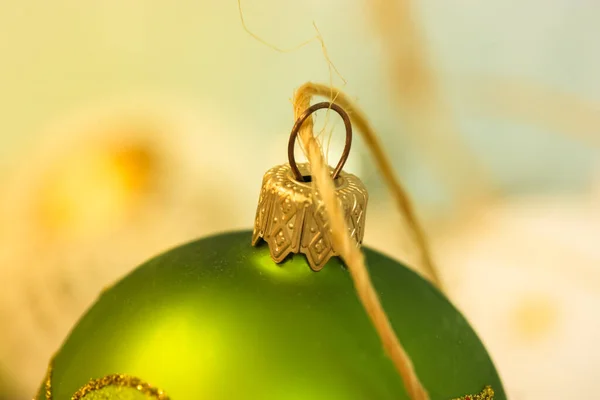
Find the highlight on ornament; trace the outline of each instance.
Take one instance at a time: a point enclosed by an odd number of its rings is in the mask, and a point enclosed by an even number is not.
[[[327,102],[308,107],[296,121],[289,140],[288,163],[271,169],[264,175],[254,229],[212,235],[181,245],[147,261],[105,291],[79,320],[54,356],[36,398],[40,400],[79,399],[223,399],[407,399],[474,400],[505,400],[501,382],[487,351],[464,317],[435,286],[401,263],[362,244],[368,196],[366,188],[356,176],[343,172],[344,161],[349,157],[352,140],[351,119],[339,104]],[[336,111],[346,123],[346,151],[335,169],[326,165],[313,133],[306,130],[315,111],[326,108]],[[307,150],[309,163],[296,164],[293,154],[295,139],[299,134]],[[388,352],[390,335],[401,338],[405,365]],[[354,246],[338,248],[338,235],[346,235]],[[363,271],[345,261],[356,261],[355,249],[362,258]],[[339,233],[339,215],[347,228]],[[280,270],[282,274],[266,274],[265,269]],[[331,180],[331,186],[323,185],[323,178]],[[336,208],[331,209],[330,199],[335,199]],[[379,329],[388,322],[389,331]],[[408,374],[402,367],[413,368]]]

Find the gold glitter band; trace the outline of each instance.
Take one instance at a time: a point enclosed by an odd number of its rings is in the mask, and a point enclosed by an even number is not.
[[[32,400],[38,400],[40,394],[44,393],[44,400],[52,400],[51,379],[52,381],[53,358],[49,364],[44,379],[39,388],[38,393]]]
[[[96,391],[108,386],[117,386],[135,389],[146,395],[152,396],[157,400],[171,400],[166,393],[160,389],[154,387],[138,378],[122,374],[113,374],[100,379],[94,379],[81,388],[72,396],[71,400],[82,400],[85,396],[91,392]],[[43,391],[45,400],[53,400],[51,384],[52,378],[53,362],[50,362],[43,382],[40,388],[40,392]],[[453,400],[494,400],[494,391],[490,386],[486,386],[481,393],[473,395],[468,395],[452,399]],[[37,396],[32,400],[38,400]]]
[[[94,379],[81,388],[72,396],[71,400],[81,400],[85,396],[91,392],[96,391],[108,386],[128,387],[129,388],[135,389],[146,395],[152,396],[157,400],[170,400],[168,396],[160,389],[154,387],[138,378],[122,374],[112,374],[99,379]]]
[[[468,395],[458,398],[452,400],[494,400],[494,392],[491,386],[486,386],[482,392],[478,394],[474,395]]]
[[[112,374],[99,379],[93,379],[75,393],[70,400],[82,400],[88,393],[110,386],[125,387],[135,389],[146,395],[151,396],[157,400],[170,400],[169,396],[162,390],[154,387],[138,378],[122,374]],[[41,385],[39,394],[43,393],[45,400],[53,400],[52,385],[53,359],[49,364],[44,380]],[[39,395],[32,400],[39,400]]]
[[[44,385],[44,389],[46,400],[52,400],[52,364],[50,364]]]

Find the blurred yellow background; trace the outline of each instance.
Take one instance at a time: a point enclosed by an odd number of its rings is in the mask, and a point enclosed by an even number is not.
[[[247,228],[252,224],[262,175],[269,167],[286,161],[285,146],[294,121],[290,99],[295,88],[307,81],[332,82],[353,97],[370,118],[423,219],[447,294],[471,321],[494,357],[510,397],[518,400],[589,398],[600,363],[598,308],[600,304],[600,50],[595,40],[600,36],[600,6],[589,0],[523,1],[419,0],[242,1],[247,28],[274,46],[291,50],[281,53],[253,38],[241,25],[237,1],[176,1],[106,0],[99,2],[22,0],[2,4],[0,46],[0,283],[0,399],[29,399],[44,372],[48,358],[100,290],[149,257],[179,243],[223,230]],[[356,140],[346,169],[359,175],[371,192],[365,243],[421,269],[419,257],[360,139]],[[313,20],[319,28],[329,56],[347,83],[330,70],[319,41],[297,47],[315,35]],[[336,123],[328,156],[333,165],[344,142],[340,123]]]

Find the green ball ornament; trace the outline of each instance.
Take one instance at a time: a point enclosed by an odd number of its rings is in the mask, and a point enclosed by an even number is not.
[[[125,374],[160,388],[173,400],[193,400],[202,399],[325,400],[408,399],[399,376],[383,350],[378,336],[356,295],[351,277],[338,258],[332,258],[320,272],[313,272],[302,255],[294,256],[279,265],[272,261],[268,246],[250,247],[251,231],[208,237],[174,249],[147,262],[104,293],[75,327],[52,362],[51,391],[53,400],[68,400],[91,380],[115,374]],[[364,248],[373,283],[395,330],[401,339],[432,399],[448,400],[479,391],[491,384],[497,400],[505,399],[499,377],[484,347],[465,319],[438,290],[411,270],[380,253]],[[84,399],[127,399],[115,393],[112,397],[94,397],[92,391]],[[46,400],[44,386],[37,397]]]
[[[331,246],[330,234],[322,217],[320,200],[311,198],[310,184],[303,182],[302,169],[291,163],[268,171],[264,178],[254,231],[233,232],[212,236],[175,248],[148,261],[106,291],[75,326],[51,362],[46,377],[37,396],[37,400],[248,400],[409,400],[401,378],[385,352],[379,336],[356,293],[352,277]],[[365,246],[363,250],[373,286],[421,381],[432,400],[506,400],[502,384],[487,351],[464,317],[436,288],[407,267]],[[353,227],[351,234],[358,243],[362,241],[366,192],[359,180],[336,169],[336,191]],[[263,240],[269,244],[255,246]]]

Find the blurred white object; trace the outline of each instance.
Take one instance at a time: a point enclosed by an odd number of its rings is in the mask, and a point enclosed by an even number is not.
[[[101,107],[58,123],[43,136],[48,141],[41,144],[37,154],[28,154],[15,169],[11,182],[5,183],[0,213],[0,235],[2,242],[0,276],[4,288],[0,295],[0,325],[3,329],[0,344],[0,362],[12,375],[9,380],[15,387],[17,397],[29,396],[39,383],[51,354],[56,351],[70,328],[102,289],[146,259],[170,247],[207,234],[251,225],[262,172],[252,164],[254,148],[236,140],[253,135],[232,124],[223,125],[215,114],[198,116],[202,109],[186,110],[170,104],[144,104],[138,101],[122,106]]]
[[[600,349],[597,342],[600,337],[600,321],[597,317],[600,304],[600,196],[592,191],[587,197],[541,197],[507,201],[485,208],[468,223],[462,223],[448,234],[435,238],[436,255],[450,296],[473,324],[488,347],[498,367],[510,398],[518,400],[536,400],[592,398],[600,365]]]

